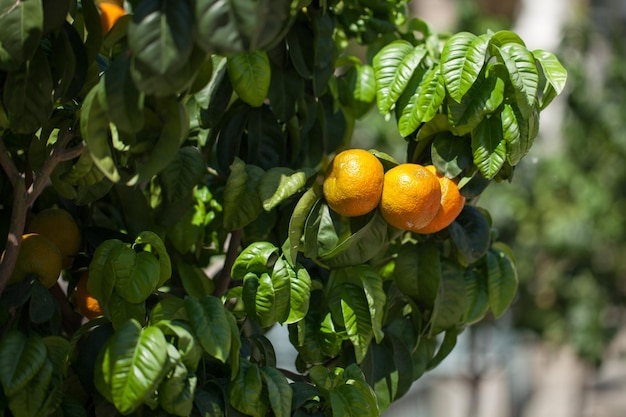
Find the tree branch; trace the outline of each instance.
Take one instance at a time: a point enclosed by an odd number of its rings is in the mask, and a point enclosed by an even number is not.
[[[227,292],[231,278],[231,270],[237,256],[243,230],[239,229],[232,232],[231,233],[227,252],[223,267],[219,275],[216,280],[216,287],[214,295],[217,297],[221,297]]]
[[[26,218],[26,213],[27,209],[26,198],[25,182],[24,178],[18,175],[14,185],[13,200],[11,215],[11,221],[7,238],[4,256],[0,262],[0,293],[1,295],[8,282],[14,270],[22,239]]]
[[[9,154],[8,150],[4,144],[4,140],[0,135],[0,164],[7,175],[12,185],[15,187],[16,182],[20,174],[15,165]]]

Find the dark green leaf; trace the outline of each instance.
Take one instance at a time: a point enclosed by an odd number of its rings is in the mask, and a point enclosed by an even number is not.
[[[118,256],[119,252],[124,250],[128,247],[123,241],[116,239],[109,239],[99,245],[96,249],[89,267],[88,291],[101,303],[106,303],[110,296],[115,285],[115,275],[112,269],[111,259]]]
[[[118,258],[110,259],[110,262],[113,262],[116,276],[115,286],[115,290],[122,298],[131,303],[139,303],[144,302],[155,289],[158,282],[160,268],[158,260],[149,252],[142,252],[136,253],[132,248],[125,248]],[[132,267],[128,269],[124,268],[118,268],[118,259],[122,259],[124,264],[129,257],[133,258]]]
[[[231,346],[239,344],[239,338],[238,333],[233,334],[231,324],[234,320],[230,312],[225,309],[220,299],[212,296],[207,296],[200,299],[190,296],[185,297],[185,307],[193,333],[198,339],[204,350],[211,356],[224,363],[228,360],[231,355]]]
[[[282,373],[276,368],[266,366],[266,367],[261,368],[261,375],[265,383],[271,409],[276,417],[291,417],[291,412],[292,398],[293,392],[288,381]]]
[[[29,317],[33,323],[42,323],[50,320],[58,309],[58,304],[51,292],[38,280],[34,280],[31,299],[29,306]]]
[[[44,365],[46,358],[46,348],[44,343],[40,337],[34,335],[29,337],[17,330],[13,330],[4,335],[0,343],[0,381],[5,395],[12,396],[21,390],[34,378]]]
[[[496,318],[501,316],[509,306],[513,300],[516,294],[518,286],[518,279],[515,267],[511,259],[501,250],[493,249],[486,253],[487,283],[487,287],[489,303],[491,310]]]
[[[439,172],[450,178],[458,177],[465,169],[469,167],[473,160],[470,143],[466,138],[455,136],[447,132],[436,135],[431,147],[431,157],[433,164]]]
[[[160,272],[157,287],[162,286],[171,275],[171,261],[166,249],[164,243],[156,233],[147,230],[139,233],[135,241],[134,246],[139,245],[145,245],[154,256],[156,256],[159,261],[160,268]]]
[[[266,52],[262,51],[252,51],[254,52],[241,53],[228,57],[227,64],[228,74],[234,90],[241,99],[248,104],[254,107],[258,107],[262,105],[267,96],[271,79],[271,71],[270,62]]]
[[[12,71],[16,70],[33,55],[38,45],[42,35],[44,20],[44,16],[42,2],[38,0],[23,0],[18,2],[10,1],[3,1],[0,5],[0,26],[2,29],[0,32],[0,68],[4,71]]]
[[[168,413],[178,416],[189,416],[193,408],[194,395],[197,384],[197,377],[194,373],[189,371],[182,363],[179,362],[174,365],[174,369],[168,377],[162,381],[158,388],[158,398],[160,406]]]
[[[460,325],[467,308],[468,303],[464,271],[460,266],[450,260],[446,260],[441,263],[442,276],[439,285],[438,292],[433,311],[431,327],[433,334]]]
[[[206,171],[206,164],[202,154],[198,148],[191,146],[185,146],[180,148],[175,157],[161,172],[159,176],[163,186],[168,201],[172,202],[183,198],[202,178]]]
[[[489,303],[486,283],[484,276],[470,269],[465,272],[465,279],[468,303],[467,309],[463,321],[469,325],[473,324],[481,320],[489,310]]]
[[[426,243],[415,244],[411,243],[406,243],[399,249],[394,270],[394,282],[403,294],[410,298],[419,305],[422,305],[429,309],[433,309],[442,273],[439,249],[434,244]]]
[[[458,332],[457,328],[451,328],[445,331],[444,338],[439,347],[436,354],[428,363],[427,370],[433,369],[439,365],[451,352],[454,348],[456,344],[457,340]]]
[[[242,360],[238,373],[234,380],[231,381],[228,387],[228,393],[230,400],[230,404],[237,410],[247,415],[254,417],[264,417],[269,407],[268,398],[263,395],[263,381],[259,367],[257,365],[246,360]]]
[[[493,179],[503,166],[506,160],[506,141],[504,137],[502,122],[499,117],[494,116],[483,119],[471,133],[471,144],[474,162],[479,169],[481,174],[487,179]]]
[[[107,114],[111,121],[122,131],[130,133],[138,132],[144,126],[144,95],[138,91],[132,79],[130,72],[130,59],[126,51],[123,51],[113,60],[103,75],[105,96],[105,100],[103,100]]]
[[[196,266],[181,261],[176,264],[178,271],[179,278],[180,278],[186,293],[199,298],[205,296],[213,294],[215,287],[214,281],[210,279],[202,269]]]
[[[249,224],[256,219],[263,209],[261,199],[258,193],[258,184],[264,172],[261,168],[253,165],[248,165],[237,157],[231,166],[231,171],[226,183],[226,188],[224,194],[224,227],[230,231],[239,229]]]
[[[313,186],[306,191],[298,201],[294,209],[289,222],[289,243],[291,260],[291,264],[295,265],[298,252],[301,251],[301,239],[304,233],[305,224],[310,213],[320,199],[322,194],[321,187]]]
[[[490,226],[489,222],[483,213],[476,207],[470,205],[466,205],[457,218],[449,227],[450,235],[460,255],[464,262],[471,264],[482,258],[489,248],[491,243]]]

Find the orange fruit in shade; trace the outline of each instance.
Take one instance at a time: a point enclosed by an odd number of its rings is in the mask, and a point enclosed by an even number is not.
[[[360,149],[351,149],[338,153],[332,161],[323,184],[323,193],[330,208],[343,216],[352,217],[363,215],[369,213],[377,207],[380,201],[383,190],[384,169],[380,161],[368,151]]]
[[[403,163],[385,172],[382,196],[380,203],[380,210],[383,217],[390,225],[403,230],[416,231],[427,226],[435,217],[439,209],[441,200],[441,190],[440,183],[436,175],[422,165],[410,163]]]
[[[113,2],[99,2],[100,13],[100,17],[102,28],[104,34],[108,33],[109,31],[117,21],[121,17],[125,15],[126,13],[125,9],[117,3]]]
[[[434,233],[444,229],[454,221],[464,207],[465,199],[461,194],[455,181],[439,173],[433,165],[430,165],[425,167],[437,177],[439,181],[441,190],[441,200],[439,209],[433,219],[429,224],[422,228],[415,230],[417,233],[426,234]]]
[[[13,283],[23,282],[28,274],[36,275],[42,284],[47,288],[52,287],[57,281],[60,275],[62,268],[62,256],[58,248],[47,238],[38,234],[30,233],[22,236],[22,240],[15,266],[14,272],[8,282]],[[2,257],[5,256],[3,251]]]
[[[44,236],[57,246],[63,257],[63,268],[66,269],[72,265],[74,257],[79,251],[81,246],[81,232],[76,222],[69,212],[60,208],[47,208],[36,214],[30,222],[27,229],[27,233],[35,233]]]
[[[88,272],[84,271],[81,275],[76,285],[74,293],[76,306],[81,314],[89,320],[96,318],[103,315],[103,313],[98,301],[89,292],[87,288],[88,276]]]

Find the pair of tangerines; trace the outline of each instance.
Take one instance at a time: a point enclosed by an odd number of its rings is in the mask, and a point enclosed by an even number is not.
[[[338,153],[331,163],[323,184],[323,193],[330,208],[341,215],[352,217],[364,215],[378,207],[385,221],[396,228],[423,234],[435,233],[449,226],[461,211],[465,203],[465,199],[461,194],[455,181],[439,173],[433,165],[424,166],[412,163],[402,163],[385,172],[382,164],[377,157],[367,151],[359,149],[351,149]]]

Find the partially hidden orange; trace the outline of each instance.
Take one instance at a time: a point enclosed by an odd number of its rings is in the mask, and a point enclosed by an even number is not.
[[[465,202],[465,198],[460,193],[457,183],[453,180],[439,173],[433,164],[425,167],[437,177],[439,181],[441,190],[441,200],[439,209],[432,221],[422,228],[415,230],[417,233],[426,234],[434,233],[442,230],[447,227],[453,222],[463,209]]]
[[[380,201],[383,190],[384,169],[378,158],[368,151],[360,149],[351,149],[338,153],[332,161],[323,184],[323,192],[330,209],[344,216],[351,217],[359,216],[369,213],[377,207]]]
[[[432,172],[421,165],[410,163],[396,165],[385,173],[382,197],[380,203],[380,210],[383,217],[390,225],[403,230],[416,231],[428,225],[435,217],[439,209],[441,200],[441,187],[438,179]]]
[[[62,268],[62,256],[55,244],[45,237],[34,233],[22,235],[22,239],[14,271],[8,283],[16,283],[24,281],[27,275],[31,274],[35,275],[46,288],[52,287],[57,281],[60,275]],[[2,257],[5,256],[3,251]]]
[[[75,220],[69,212],[60,208],[52,207],[43,210],[36,214],[30,222],[27,229],[28,233],[36,233],[45,237],[57,246],[63,257],[63,268],[68,269],[72,264],[75,256],[80,250],[82,239],[80,230]]]
[[[88,271],[84,271],[81,275],[76,285],[74,294],[76,306],[81,314],[85,317],[90,320],[103,315],[103,313],[98,300],[91,295],[87,288],[88,276]]]
[[[126,14],[125,8],[114,2],[99,2],[100,13],[100,17],[102,28],[104,34],[108,33],[117,21],[120,18]]]

